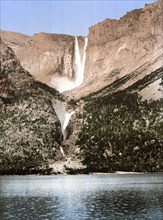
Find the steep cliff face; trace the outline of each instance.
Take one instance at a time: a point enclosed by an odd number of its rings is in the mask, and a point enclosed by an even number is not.
[[[87,53],[87,57],[85,73],[85,81],[79,93],[81,95],[87,95],[92,92],[98,91],[107,85],[112,83],[116,80],[123,78],[125,76],[129,75],[135,71],[137,74],[124,83],[119,89],[124,89],[163,65],[163,61],[162,20],[162,1],[158,1],[158,2],[145,6],[145,8],[132,11],[128,13],[119,20],[106,19],[106,20],[97,24],[89,29]],[[74,95],[78,94],[76,91]]]
[[[125,83],[121,89],[127,88],[127,87],[163,65],[162,60],[163,43],[162,40],[162,1],[160,0],[155,3],[146,5],[144,9],[137,9],[128,13],[118,20],[107,19],[104,21],[97,24],[89,29],[88,40],[87,55],[85,69],[85,77],[83,85],[77,89],[66,94],[74,98],[78,98],[99,90],[118,79],[122,78],[136,71],[138,72],[134,77]],[[41,81],[52,87],[56,88],[57,86],[50,84],[51,79],[60,76],[66,77],[68,79],[73,79],[74,75],[73,66],[74,47],[75,39],[73,36],[41,33],[33,35],[32,37],[1,31],[2,39],[13,49],[21,63],[21,65],[33,75],[36,79]],[[82,56],[83,54],[84,37],[78,37],[80,50]]]
[[[51,82],[51,78],[65,77],[68,79],[73,79],[74,75],[73,64],[74,53],[75,37],[67,35],[62,35],[42,33],[36,34],[32,36],[27,36],[11,32],[1,31],[1,36],[5,43],[13,49],[20,62],[24,69],[28,71],[33,75],[35,79],[47,84],[52,87],[57,88],[57,85],[53,85]],[[78,37],[79,44],[79,48],[82,55],[83,55],[84,41],[84,37]]]
[[[9,98],[16,94],[17,94],[22,90],[28,89],[33,81],[33,79],[29,74],[29,73],[22,68],[19,61],[15,56],[14,52],[0,39],[1,50],[0,53],[0,62],[1,66],[0,71],[1,75],[0,76],[1,81],[0,88],[0,93],[1,97],[5,98]]]
[[[48,82],[49,76],[56,73],[61,75],[63,74],[71,77],[73,73],[72,72],[71,63],[73,51],[73,37],[66,35],[45,34],[45,33],[36,34],[31,37],[30,36],[22,37],[20,41],[18,37],[13,38],[14,33],[7,33],[2,31],[2,38],[15,52],[23,67],[31,73],[37,80],[44,81]]]

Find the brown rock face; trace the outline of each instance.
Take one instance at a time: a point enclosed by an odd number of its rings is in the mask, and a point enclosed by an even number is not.
[[[74,89],[66,94],[74,98],[78,98],[99,90],[119,79],[131,74],[132,78],[124,83],[119,89],[124,89],[163,65],[162,17],[163,13],[162,8],[162,1],[160,0],[158,2],[148,5],[143,9],[134,10],[128,13],[119,20],[107,19],[90,28],[88,38],[88,43],[85,70],[85,76],[84,83],[78,88]],[[50,85],[51,76],[62,76],[72,79],[73,77],[74,36],[50,34],[43,33],[36,34],[31,37],[19,34],[1,31],[2,39],[13,49],[21,63],[21,65],[33,75],[35,79]],[[83,41],[83,37],[78,37],[80,50],[82,55]]]
[[[87,56],[85,74],[85,82],[82,89],[85,95],[91,93],[92,91],[96,91],[117,80],[136,71],[137,73],[131,80],[126,82],[123,86],[124,89],[151,72],[163,65],[163,61],[162,20],[162,12],[161,1],[148,5],[146,5],[144,9],[135,10],[128,13],[119,20],[114,20],[108,19],[90,28],[88,40]]]
[[[23,67],[27,70],[38,80],[48,84],[49,78],[50,80],[51,75],[56,74],[61,75],[65,75],[72,78],[73,73],[71,65],[72,65],[73,51],[73,36],[64,35],[46,34],[44,33],[36,34],[31,37],[30,36],[22,37],[20,41],[20,35],[14,34],[18,37],[13,38],[14,33],[8,33],[2,31],[2,38],[7,41],[6,43],[13,49],[21,63]]]

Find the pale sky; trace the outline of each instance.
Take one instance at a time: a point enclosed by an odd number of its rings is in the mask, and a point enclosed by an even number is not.
[[[94,25],[102,21],[107,18],[111,18],[118,19],[128,12],[134,9],[142,8],[145,4],[149,4],[156,1],[154,0],[59,0],[6,0],[0,0],[1,7],[0,8],[1,12],[0,29],[4,30],[17,32],[29,35],[34,35],[32,34],[41,32],[54,33],[58,33],[74,35],[80,35],[87,36],[89,27]]]

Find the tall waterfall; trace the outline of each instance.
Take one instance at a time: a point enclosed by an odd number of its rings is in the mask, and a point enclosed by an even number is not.
[[[82,59],[80,53],[78,39],[76,36],[75,38],[74,55],[73,64],[74,78],[72,79],[67,78],[69,77],[63,76],[53,76],[49,85],[54,87],[61,93],[68,90],[71,90],[79,86],[83,83],[84,77],[84,73],[86,57],[86,50],[88,42],[88,40],[86,36],[83,50],[83,54]]]

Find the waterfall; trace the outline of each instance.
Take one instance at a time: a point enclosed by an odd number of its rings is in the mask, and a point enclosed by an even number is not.
[[[61,145],[60,147],[60,151],[63,156],[66,157],[66,155],[65,154],[63,149]],[[66,158],[66,159],[67,159],[68,158]]]
[[[68,125],[69,121],[71,117],[75,112],[73,111],[71,112],[64,112],[64,120],[62,128],[63,140],[66,140],[67,134],[66,129]]]
[[[73,89],[79,86],[83,83],[84,78],[84,74],[86,57],[86,51],[88,40],[86,37],[85,40],[83,51],[83,54],[82,59],[80,53],[78,39],[76,36],[75,38],[74,54],[73,63],[74,77],[72,80],[65,76],[53,76],[50,83],[50,86],[55,87],[60,93],[65,91]],[[55,102],[53,102],[53,107],[56,113],[59,120],[60,120],[62,135],[63,133],[63,140],[66,140],[67,136],[66,128],[67,128],[69,121],[71,117],[75,112],[73,111],[67,111],[60,101],[55,100]],[[66,157],[63,149],[61,145],[60,148],[60,150],[62,154],[62,155]]]
[[[57,100],[56,100],[52,102],[52,105],[60,122],[61,126],[62,136],[63,134],[63,140],[66,140],[67,136],[66,128],[67,128],[69,121],[71,117],[71,116],[76,112],[72,111],[71,112],[66,110],[65,107],[61,101]],[[62,146],[60,146],[60,151],[63,156],[67,159],[66,155],[65,154]]]
[[[81,59],[79,48],[77,37],[75,37],[75,41],[74,58],[73,64],[74,74],[75,72],[74,77],[74,88],[79,86],[83,83],[84,77],[85,64],[86,56],[86,49],[88,41],[87,36],[85,39],[83,54],[83,58]]]
[[[78,39],[79,38],[75,37],[74,56],[73,60],[73,64],[74,78],[72,79],[67,78],[69,77],[63,76],[53,76],[51,80],[49,85],[56,88],[60,93],[65,92],[63,91],[71,90],[79,86],[83,83],[84,78],[84,74],[86,57],[86,50],[88,42],[88,38],[86,36],[84,44],[82,60],[81,57],[79,47]]]
[[[76,36],[75,38],[75,42],[74,53],[73,62],[74,78],[74,84],[77,84],[77,81],[81,81],[78,79],[80,79],[81,65],[81,59],[79,47],[78,40]]]
[[[88,38],[86,37],[85,39],[84,50],[82,64],[82,75],[83,79],[82,77],[82,82],[81,85],[83,83],[84,79],[85,63],[86,61],[86,50],[88,43]]]
[[[57,101],[55,101],[54,103],[53,101],[53,106],[59,120],[60,120],[62,135],[63,133],[63,140],[66,140],[67,134],[66,129],[68,124],[71,117],[75,112],[74,111],[68,112],[70,111],[66,111],[65,107],[63,106],[61,102]]]

